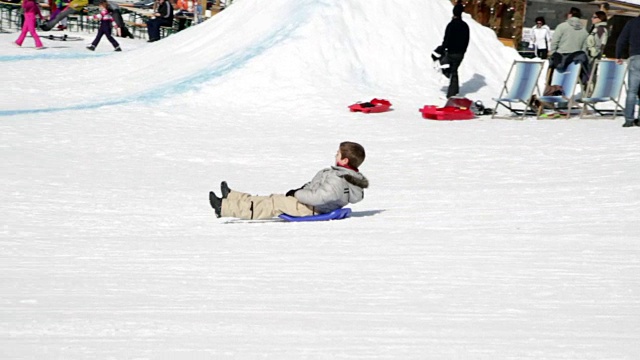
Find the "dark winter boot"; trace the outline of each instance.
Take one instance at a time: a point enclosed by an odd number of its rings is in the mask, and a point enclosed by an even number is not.
[[[228,195],[231,191],[226,181],[222,181],[224,182],[221,182],[221,189],[222,199],[226,199]]]
[[[85,48],[89,49],[87,50],[94,51],[96,47],[94,45],[90,45]]]
[[[627,121],[621,126],[624,127],[631,127],[635,126],[635,125],[634,121]]]
[[[222,199],[217,197],[214,192],[210,192],[209,198],[211,207],[213,208],[215,212],[217,217],[220,218],[221,216],[221,211]]]
[[[119,52],[121,52],[122,51],[120,47],[121,46],[117,46],[114,50],[114,51]]]

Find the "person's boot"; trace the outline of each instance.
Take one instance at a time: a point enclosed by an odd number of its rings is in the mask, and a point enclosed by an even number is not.
[[[89,49],[87,50],[94,51],[96,47],[94,45],[90,45],[85,48]]]
[[[221,182],[221,189],[222,199],[226,199],[231,191],[231,190],[228,186],[227,182],[226,181],[222,181],[224,182]]]
[[[209,197],[211,207],[213,208],[215,212],[217,217],[220,218],[221,216],[221,211],[222,199],[217,197],[214,192],[210,192]]]
[[[631,127],[636,126],[635,123],[635,121],[625,121],[625,123],[621,126],[624,127]]]
[[[114,51],[119,52],[120,52],[123,50],[119,47],[121,46],[117,46],[114,50]]]
[[[640,117],[638,120],[637,118],[634,122],[635,127],[636,126],[640,126]]]

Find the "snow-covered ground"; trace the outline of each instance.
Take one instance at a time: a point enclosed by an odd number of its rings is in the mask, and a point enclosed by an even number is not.
[[[155,43],[120,38],[124,52],[115,54],[105,38],[93,54],[83,48],[94,36],[84,33],[85,42],[45,41],[46,51],[12,46],[17,34],[0,34],[0,295],[0,359],[636,359],[640,351],[640,191],[639,128],[621,128],[622,120],[490,120],[439,122],[422,119],[417,109],[426,104],[441,104],[447,86],[431,68],[430,51],[440,43],[452,10],[448,1],[278,0],[265,5],[258,0],[241,0],[207,22]],[[368,152],[361,170],[373,184],[348,220],[318,223],[250,222],[215,218],[207,194],[226,179],[232,188],[262,195],[298,187],[331,162],[340,141],[360,141]],[[516,53],[503,47],[491,31],[470,21],[473,42],[461,70],[462,93],[491,105]],[[347,105],[375,97],[391,99],[395,111],[368,115],[347,112]]]

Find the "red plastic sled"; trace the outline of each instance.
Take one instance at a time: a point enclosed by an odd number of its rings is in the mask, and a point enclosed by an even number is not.
[[[392,105],[388,100],[373,98],[370,102],[362,103],[359,102],[349,106],[351,112],[376,113],[388,111]]]
[[[449,121],[456,120],[469,120],[475,117],[475,113],[471,110],[472,102],[471,100],[465,97],[450,97],[444,107],[439,107],[431,105],[426,105],[421,109],[419,109],[425,119],[440,120],[445,120]]]
[[[463,108],[455,107],[451,106],[439,107],[432,105],[426,105],[421,109],[419,109],[425,119],[438,120],[446,120],[450,121],[455,120],[469,120],[474,118],[475,114],[468,108]]]

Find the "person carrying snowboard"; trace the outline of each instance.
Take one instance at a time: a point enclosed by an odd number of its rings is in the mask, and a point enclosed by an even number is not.
[[[233,217],[243,219],[267,219],[283,214],[294,216],[309,216],[328,213],[341,208],[350,203],[356,203],[362,200],[364,196],[364,190],[370,185],[367,179],[358,169],[365,159],[365,150],[361,145],[353,142],[342,142],[339,146],[335,159],[335,165],[318,172],[311,181],[299,188],[290,190],[285,194],[273,194],[269,196],[255,196],[236,191],[230,190],[226,182],[221,182],[221,197],[217,197],[213,190],[209,196],[210,204],[214,210],[217,217]]]
[[[446,28],[443,42],[441,46],[446,52],[446,56],[449,62],[450,81],[447,93],[447,98],[457,95],[459,91],[458,69],[464,58],[469,43],[470,33],[469,27],[462,19],[462,15],[464,8],[461,0],[459,0],[453,9],[453,17]]]

